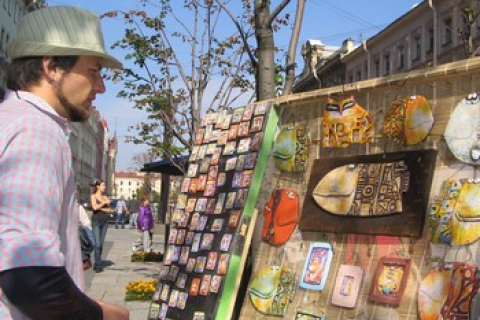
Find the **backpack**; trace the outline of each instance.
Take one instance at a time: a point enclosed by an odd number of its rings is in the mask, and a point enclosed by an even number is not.
[[[297,193],[292,189],[275,189],[272,192],[268,200],[265,205],[263,213],[265,219],[262,231],[262,239],[273,245],[281,245],[288,241],[288,240],[295,229],[299,218],[299,198]]]

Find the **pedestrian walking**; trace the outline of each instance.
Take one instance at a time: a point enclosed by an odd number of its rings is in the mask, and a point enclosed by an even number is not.
[[[117,230],[120,223],[123,230],[124,228],[126,215],[128,215],[128,212],[127,205],[124,199],[124,196],[121,196],[116,205],[116,211],[115,230],[116,228]]]
[[[0,320],[78,320],[82,319],[129,320],[129,313],[127,309],[90,298],[84,294],[84,274],[80,251],[76,189],[69,138],[71,131],[68,122],[82,122],[89,118],[96,95],[106,92],[101,72],[102,67],[121,68],[121,63],[105,51],[99,17],[82,9],[66,6],[50,6],[26,13],[18,23],[17,36],[7,44],[6,53],[11,62],[5,66],[7,75],[5,100],[0,105],[0,180],[2,184],[0,198]]]
[[[136,195],[134,194],[133,194],[131,199],[128,201],[128,205],[127,205],[129,213],[129,229],[133,229],[137,227],[137,222],[138,213],[140,205],[139,201],[136,199]]]
[[[144,252],[151,252],[152,237],[153,235],[152,231],[154,224],[153,218],[152,211],[149,204],[148,196],[142,196],[142,202],[140,206],[137,220],[137,224],[138,228],[142,233],[142,243]]]

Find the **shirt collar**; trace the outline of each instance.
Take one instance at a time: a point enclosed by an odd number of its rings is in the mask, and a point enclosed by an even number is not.
[[[67,119],[59,115],[53,107],[46,101],[42,98],[30,92],[24,91],[18,90],[20,91],[15,91],[7,90],[5,100],[10,99],[18,99],[26,101],[33,105],[48,115],[54,120],[61,125],[65,132],[68,137],[72,133]]]

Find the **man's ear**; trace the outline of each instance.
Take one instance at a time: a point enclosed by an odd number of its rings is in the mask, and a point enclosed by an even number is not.
[[[42,60],[42,66],[45,76],[46,79],[51,85],[55,85],[57,83],[60,76],[59,72],[60,72],[58,68],[54,67],[52,59],[49,57],[44,57]]]

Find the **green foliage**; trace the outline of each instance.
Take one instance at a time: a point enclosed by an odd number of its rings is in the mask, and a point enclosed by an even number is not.
[[[141,1],[145,10],[114,11],[106,13],[102,17],[123,21],[126,27],[122,38],[112,44],[112,49],[119,49],[125,52],[125,69],[113,72],[107,76],[113,81],[123,83],[123,88],[117,95],[134,103],[134,108],[146,111],[148,115],[146,120],[129,128],[131,135],[127,137],[127,141],[137,144],[146,144],[161,158],[168,158],[188,151],[193,143],[193,136],[202,113],[224,106],[228,106],[244,94],[253,90],[250,72],[250,63],[243,53],[243,43],[237,32],[233,28],[230,34],[220,27],[220,21],[224,11],[213,1],[184,1],[182,5],[176,2],[174,8],[169,0],[160,0],[154,4],[147,1]],[[220,78],[221,82],[213,81],[214,78]],[[222,36],[217,35],[221,30]]]

